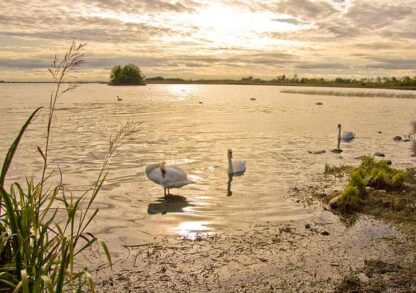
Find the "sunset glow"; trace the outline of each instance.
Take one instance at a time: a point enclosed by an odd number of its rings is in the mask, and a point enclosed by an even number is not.
[[[416,24],[415,0],[388,1],[354,0],[338,0],[224,1],[187,0],[183,1],[154,0],[144,1],[79,1],[66,3],[53,0],[42,2],[33,0],[7,2],[0,12],[0,79],[11,80],[43,80],[47,78],[46,68],[53,54],[64,50],[72,39],[88,42],[87,61],[79,78],[85,80],[107,80],[110,68],[118,64],[134,63],[141,67],[147,77],[156,76],[190,78],[239,78],[250,75],[262,78],[271,78],[280,74],[331,77],[341,75],[355,77],[397,75],[416,75],[416,65],[414,28]]]

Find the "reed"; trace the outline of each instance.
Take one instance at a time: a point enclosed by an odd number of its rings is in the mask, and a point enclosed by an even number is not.
[[[385,92],[371,91],[366,92],[352,91],[347,91],[325,90],[314,90],[308,89],[306,90],[303,89],[299,90],[283,90],[279,92],[284,93],[293,94],[316,95],[336,96],[355,97],[366,97],[389,98],[393,98],[412,99],[416,98],[416,94],[408,93]]]
[[[15,182],[6,188],[5,181],[9,169],[20,142],[31,122],[35,119],[41,108],[37,108],[29,117],[22,127],[16,138],[10,147],[4,160],[0,176],[0,292],[63,292],[65,288],[76,288],[80,290],[84,286],[88,286],[90,291],[94,291],[94,283],[91,275],[87,269],[78,270],[75,265],[75,260],[80,254],[93,245],[101,245],[111,267],[111,259],[107,246],[86,230],[99,211],[91,206],[97,197],[109,171],[108,164],[118,148],[130,131],[131,125],[127,124],[121,128],[117,135],[110,139],[110,146],[94,185],[87,191],[76,197],[65,188],[62,182],[62,173],[58,166],[60,181],[57,185],[48,182],[54,172],[48,172],[48,152],[50,148],[50,140],[56,102],[63,94],[76,88],[76,83],[67,83],[67,78],[79,64],[84,63],[84,55],[82,51],[85,44],[78,44],[73,42],[63,58],[55,57],[49,70],[56,85],[55,89],[50,97],[45,144],[43,148],[37,147],[43,161],[43,167],[38,181],[32,178],[28,178],[23,182]]]

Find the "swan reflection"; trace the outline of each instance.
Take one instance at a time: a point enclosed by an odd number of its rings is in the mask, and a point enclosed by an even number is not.
[[[231,184],[233,179],[233,175],[232,174],[228,174],[227,190],[227,196],[231,196],[232,195]]]
[[[148,205],[148,214],[153,215],[157,214],[178,213],[183,213],[185,208],[189,206],[192,206],[187,200],[185,197],[178,195],[167,195],[169,196],[159,198],[157,201]]]

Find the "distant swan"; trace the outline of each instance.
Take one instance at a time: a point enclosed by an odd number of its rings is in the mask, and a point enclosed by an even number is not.
[[[342,133],[342,136],[341,133],[341,124],[338,124],[339,133],[339,137],[341,134],[341,140],[344,141],[350,141],[355,138],[355,134],[354,133],[350,131],[346,131]]]
[[[230,149],[229,148],[227,153],[228,157],[228,174],[233,175],[242,175],[246,170],[246,162],[244,161],[239,160],[235,161],[232,161],[232,150]]]
[[[122,101],[122,97],[121,99],[117,94],[117,101]]]
[[[164,196],[171,194],[169,190],[171,188],[180,188],[184,186],[195,182],[188,179],[187,174],[180,168],[174,165],[166,166],[166,162],[162,162],[158,164],[151,164],[146,166],[145,171],[148,178],[155,183],[163,186],[164,190]]]

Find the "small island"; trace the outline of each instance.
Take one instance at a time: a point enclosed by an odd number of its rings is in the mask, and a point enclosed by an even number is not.
[[[110,77],[110,81],[109,85],[146,85],[145,77],[143,73],[141,71],[139,67],[133,64],[128,64],[124,66],[120,65],[119,65],[112,68]]]

